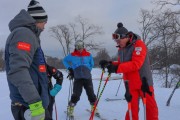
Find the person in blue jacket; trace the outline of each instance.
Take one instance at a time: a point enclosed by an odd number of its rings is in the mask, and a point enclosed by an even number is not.
[[[86,93],[88,97],[88,99],[91,105],[91,109],[93,109],[96,100],[96,96],[94,93],[93,85],[92,80],[91,71],[94,65],[93,57],[92,57],[91,53],[88,52],[84,47],[84,42],[79,40],[75,42],[75,49],[72,53],[68,55],[63,59],[63,63],[65,67],[69,70],[69,75],[70,79],[74,78],[74,82],[73,93],[69,102],[68,107],[68,111],[67,111],[70,116],[73,116],[74,107],[80,99],[80,97],[82,92],[83,86],[86,91]]]

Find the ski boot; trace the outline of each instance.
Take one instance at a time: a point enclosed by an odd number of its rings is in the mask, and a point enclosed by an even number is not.
[[[97,108],[96,106],[95,113],[95,114],[99,115],[99,113]],[[95,106],[93,105],[91,105],[91,113],[93,111]]]
[[[73,115],[74,111],[74,108],[75,104],[71,103],[70,102],[67,108],[67,114],[70,116],[74,116],[74,113]]]

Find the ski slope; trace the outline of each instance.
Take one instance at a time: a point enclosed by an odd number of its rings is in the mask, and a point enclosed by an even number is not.
[[[125,89],[124,88],[123,82],[122,82],[118,93],[116,97],[116,93],[120,82],[121,75],[112,74],[112,78],[118,80],[112,80],[108,81],[108,82],[101,98],[98,105],[98,109],[102,117],[106,118],[108,120],[113,120],[115,119],[120,120],[124,120],[124,118],[127,108],[127,104],[125,100],[110,101],[108,102],[104,99],[109,98],[116,98],[114,99],[124,98]],[[176,90],[174,95],[171,100],[171,103],[169,107],[166,106],[166,102],[169,96],[173,89],[174,88],[161,88],[160,84],[162,79],[158,74],[154,74],[153,77],[154,78],[155,94],[159,110],[159,120],[180,120],[180,90],[178,89]],[[0,102],[1,106],[0,113],[0,120],[13,120],[12,114],[11,113],[10,106],[9,89],[7,83],[6,76],[5,72],[1,72],[0,75]],[[58,94],[56,97],[56,104],[58,116],[58,120],[66,120],[66,115],[64,112],[66,109],[68,102],[69,87],[70,83],[68,79],[66,79],[67,73],[65,70],[61,70],[64,74],[64,79],[62,89]],[[83,89],[83,92],[81,96],[81,98],[77,105],[76,105],[74,113],[75,113],[76,120],[89,120],[90,115],[86,110],[86,109],[90,109],[90,105],[87,98],[85,91]],[[99,84],[99,79],[101,74],[101,70],[95,67],[92,71],[93,82],[94,86],[95,93],[97,93],[98,86]],[[142,102],[140,102],[140,105],[139,120],[143,120],[143,109]],[[99,120],[99,119],[95,117],[94,120]],[[106,75],[105,73],[104,78],[106,78],[107,74]],[[102,85],[104,85],[104,81],[103,80]],[[54,120],[55,118],[55,113],[54,115]]]

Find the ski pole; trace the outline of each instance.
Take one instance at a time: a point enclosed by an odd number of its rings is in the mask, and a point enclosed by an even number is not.
[[[129,116],[130,120],[132,120],[132,114],[131,105],[132,95],[130,93],[129,88],[129,84],[127,80],[126,79],[124,83],[125,83],[126,94],[125,92],[125,98],[128,103],[128,108]]]
[[[73,78],[68,75],[67,78],[69,77],[70,85],[69,86],[69,90],[68,99],[68,103],[69,105],[70,98],[72,94],[73,88]],[[68,106],[67,108],[67,113],[66,120],[68,120],[68,117],[69,119],[70,120],[72,119],[69,117],[68,116]]]
[[[98,98],[101,85],[104,72],[105,72],[104,68],[103,67],[100,80],[98,90],[97,94],[97,98]]]
[[[119,90],[122,80],[122,78],[119,85],[115,96],[117,96]]]
[[[144,113],[144,120],[146,120],[146,93],[147,93],[151,96],[152,96],[152,92],[150,91],[148,83],[146,77],[143,77],[142,80],[142,85],[141,89],[143,93],[143,99]]]
[[[56,100],[54,103],[55,108],[56,120],[58,120],[58,114],[56,104]],[[55,100],[55,99],[54,98],[54,100]]]
[[[99,96],[96,101],[93,109],[90,117],[89,120],[93,120],[96,108],[102,95],[108,81],[111,75],[111,73],[109,73],[107,78],[106,79],[106,80],[102,89]]]
[[[146,91],[142,89],[143,93],[143,99],[144,113],[144,120],[146,120]],[[145,85],[146,83],[144,82],[148,82],[145,80],[147,79],[143,77],[142,82],[142,86],[145,86],[142,88],[147,87]]]
[[[54,104],[53,102],[55,111],[56,119],[57,120],[58,120],[58,114],[56,106],[55,96],[53,99],[54,99]],[[49,77],[49,89],[53,89],[52,81],[52,77]],[[52,96],[50,94],[51,98],[50,99],[52,99]],[[52,118],[52,113],[51,116]],[[50,86],[50,84],[51,84],[51,85]],[[51,100],[51,101],[52,101],[53,100]]]
[[[170,106],[170,102],[173,95],[175,91],[179,86],[180,78],[173,90],[168,99],[166,103],[166,106]]]
[[[144,112],[144,120],[146,120],[146,94],[147,93],[143,92],[143,100]]]

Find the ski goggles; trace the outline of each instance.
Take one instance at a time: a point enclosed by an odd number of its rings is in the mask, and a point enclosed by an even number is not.
[[[128,36],[125,34],[119,34],[113,33],[112,35],[112,39],[117,40],[126,38]]]

